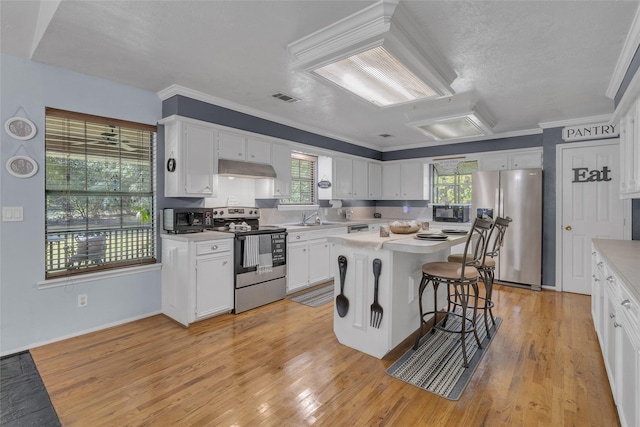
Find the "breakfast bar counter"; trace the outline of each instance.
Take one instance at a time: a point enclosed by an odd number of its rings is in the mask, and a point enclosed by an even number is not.
[[[378,231],[362,233],[329,236],[328,240],[336,244],[334,262],[341,256],[346,257],[347,265],[344,287],[344,292],[349,304],[346,315],[342,318],[334,309],[334,331],[340,343],[378,358],[382,358],[419,328],[418,287],[422,277],[422,265],[427,262],[446,261],[452,247],[463,243],[467,240],[467,235],[452,235],[442,241],[427,241],[415,239],[415,234],[392,234],[388,237],[380,237]],[[371,305],[374,300],[374,278],[373,260],[378,258],[381,262],[379,281],[378,301],[383,310],[382,318],[378,328],[371,327]],[[425,290],[423,303],[429,307],[433,307],[433,288]],[[341,280],[337,274],[335,281],[334,295],[339,296],[341,287]],[[438,307],[442,308],[447,301],[442,291],[439,296]]]

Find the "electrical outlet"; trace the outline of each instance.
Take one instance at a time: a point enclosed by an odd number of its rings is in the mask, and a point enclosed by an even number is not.
[[[78,307],[86,307],[88,304],[88,295],[86,294],[81,294],[77,297],[78,299],[77,301]]]

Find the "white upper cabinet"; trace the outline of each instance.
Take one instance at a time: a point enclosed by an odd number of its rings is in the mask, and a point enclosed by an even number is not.
[[[353,179],[352,176],[352,160],[347,158],[335,157],[333,160],[333,188],[334,190],[332,196],[339,199],[352,199],[352,194]]]
[[[400,187],[401,179],[400,175],[401,167],[400,163],[388,164],[382,164],[382,199],[388,200],[401,199],[401,191]]]
[[[288,146],[274,143],[271,148],[272,148],[272,164],[277,176],[273,181],[273,186],[272,197],[277,198],[288,198],[291,194],[291,151]]]
[[[493,154],[484,156],[480,159],[479,164],[479,170],[504,170],[508,169],[509,160],[507,153],[501,153],[497,154]]]
[[[534,151],[532,152],[513,153],[509,155],[509,169],[519,169],[538,168],[542,167],[542,151]]]
[[[368,188],[369,192],[368,195],[368,199],[373,200],[377,200],[382,198],[382,166],[380,163],[368,162]]]
[[[334,190],[331,197],[341,199],[368,199],[368,173],[367,162],[364,160],[336,157],[333,162]]]
[[[526,150],[510,152],[503,152],[484,154],[479,158],[478,170],[506,170],[536,168],[542,168],[542,149],[536,149],[534,150]]]
[[[368,169],[367,162],[363,160],[353,159],[352,164],[352,198],[357,199],[368,199]]]
[[[166,162],[164,175],[165,181],[165,197],[215,197],[217,188],[216,129],[205,124],[192,122],[176,116],[171,116],[161,123],[165,128],[165,158]]]
[[[420,200],[424,199],[423,172],[423,164],[419,162],[408,162],[402,164],[401,171],[401,196],[403,200]]]
[[[621,170],[620,177],[620,194],[621,198],[640,198],[640,121],[638,117],[640,115],[639,100],[637,100],[627,112],[620,119],[620,166]]]
[[[271,142],[252,137],[243,134],[223,131],[220,131],[218,138],[218,158],[223,159],[271,164]]]
[[[422,162],[407,161],[407,162],[388,164],[382,164],[382,199],[389,200],[421,200],[425,199],[424,188],[424,173],[423,168],[424,166]]]
[[[271,156],[272,145],[270,142],[262,140],[249,137],[247,140],[247,151],[246,160],[250,162],[259,163],[271,164],[272,157]]]

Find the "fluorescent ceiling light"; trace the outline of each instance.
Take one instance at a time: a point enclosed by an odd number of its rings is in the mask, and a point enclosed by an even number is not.
[[[444,140],[479,137],[492,134],[493,123],[487,119],[479,115],[477,111],[473,111],[468,113],[445,117],[427,119],[415,122],[407,123],[408,126],[413,127],[417,129],[426,135],[436,140]]]
[[[454,94],[450,85],[457,76],[435,49],[401,4],[393,0],[383,0],[288,45],[288,50],[292,58],[291,67],[323,78],[375,105],[382,107]],[[416,42],[409,35],[417,36],[420,42]]]
[[[324,78],[378,106],[386,106],[433,97],[440,95],[436,91],[425,83],[396,58],[382,45],[316,69],[312,72]]]

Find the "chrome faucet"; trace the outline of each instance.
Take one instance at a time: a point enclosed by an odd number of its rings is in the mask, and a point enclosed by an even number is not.
[[[307,221],[313,217],[313,216],[317,216],[317,211],[307,216],[306,213],[306,211],[303,211],[302,219],[302,223],[303,225],[307,223]]]

